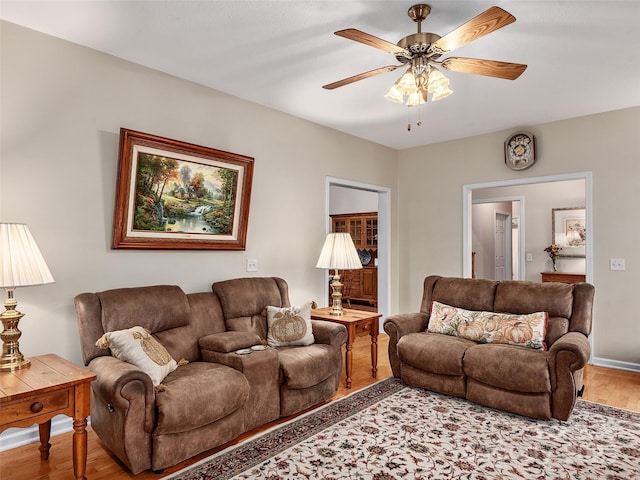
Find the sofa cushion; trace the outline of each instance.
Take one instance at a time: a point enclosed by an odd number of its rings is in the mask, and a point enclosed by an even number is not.
[[[190,307],[186,296],[179,286],[160,285],[155,286],[115,289],[102,292],[96,294],[100,300],[102,317],[101,319],[104,332],[120,330],[136,325],[144,327],[153,334],[160,331],[187,325],[190,319]]]
[[[518,348],[508,345],[485,344],[472,346],[465,353],[463,370],[467,376],[484,384],[512,391],[531,393],[538,393],[551,392],[551,383],[548,362],[548,352]]]
[[[461,337],[481,343],[498,343],[522,346],[540,350],[546,350],[545,340],[548,317],[547,312],[538,312],[518,315],[507,313],[480,311],[473,311],[451,306],[434,301],[432,305],[428,328],[429,332],[440,333]]]
[[[274,347],[285,346],[304,346],[314,344],[314,338],[311,321],[311,301],[303,306],[281,307],[267,306],[267,326],[268,330],[267,339],[267,344]]]
[[[499,283],[496,290],[494,306],[489,310],[507,312],[518,314],[526,314],[539,311],[547,311],[550,317],[558,317],[571,318],[573,306],[573,285],[564,283],[550,282],[503,281]]]
[[[317,385],[336,373],[336,369],[340,368],[341,355],[335,355],[336,349],[329,345],[325,344],[314,344],[308,346],[278,347],[278,351],[281,373],[282,377],[281,382],[286,384],[287,387],[293,389],[303,389]]]
[[[548,348],[557,340],[564,335],[569,332],[569,320],[565,318],[561,317],[549,317],[545,342]]]
[[[494,299],[498,282],[492,280],[478,279],[444,278],[438,278],[433,287],[433,291],[431,295],[431,299],[445,304],[452,305],[471,310],[485,310],[489,311],[494,310]]]
[[[167,377],[163,383],[165,388],[156,394],[157,424],[154,435],[170,434],[188,431],[209,424],[229,415],[243,406],[249,396],[249,385],[244,375],[233,368],[218,364],[203,362],[193,362],[179,368]]]
[[[398,341],[397,348],[398,356],[401,361],[419,369],[434,373],[446,375],[463,375],[463,358],[467,349],[476,344],[472,341],[466,339],[433,333],[413,333],[404,336]]]
[[[109,348],[113,356],[125,362],[135,365],[151,377],[153,385],[157,386],[163,381],[165,377],[176,369],[178,365],[165,348],[143,327],[136,326],[128,329],[105,333],[101,338],[96,341],[96,346],[103,349]]]

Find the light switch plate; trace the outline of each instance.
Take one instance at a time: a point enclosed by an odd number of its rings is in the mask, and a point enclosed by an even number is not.
[[[625,269],[625,261],[624,259],[616,258],[610,258],[610,270],[613,271],[624,271]]]

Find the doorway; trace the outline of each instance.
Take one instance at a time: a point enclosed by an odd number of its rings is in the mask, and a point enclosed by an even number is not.
[[[523,191],[529,186],[533,187],[547,185],[555,187],[561,187],[563,182],[570,184],[579,183],[581,189],[580,200],[584,200],[585,218],[587,225],[585,257],[581,259],[566,259],[567,262],[580,262],[585,273],[587,282],[593,283],[593,239],[592,204],[592,172],[580,172],[578,173],[510,180],[467,185],[463,185],[463,276],[471,278],[471,271],[473,244],[473,204],[495,199],[502,195],[502,200]],[[521,279],[540,281],[539,274],[544,265],[538,265],[536,261],[544,262],[549,259],[537,248],[533,251],[527,249],[526,237],[538,233],[534,230],[525,235],[525,206],[523,201],[517,224],[522,240],[519,245],[519,250],[518,260]],[[534,202],[527,201],[527,221],[548,229],[551,223],[551,208],[545,208],[543,213],[538,217],[531,212],[537,211]],[[542,248],[552,241],[545,236],[543,242]],[[475,197],[483,197],[487,199],[480,200]],[[553,202],[553,198],[545,200]],[[526,268],[533,264],[534,268]]]
[[[523,260],[520,258],[524,251],[524,196],[506,196],[506,197],[474,198],[472,208],[472,250],[474,254],[475,270],[475,278],[494,279],[509,279],[520,280],[524,279],[521,267]],[[498,216],[503,217],[505,224],[502,232],[504,238],[495,239],[495,233]],[[504,255],[505,271],[504,276],[495,273],[495,263]],[[507,250],[500,255],[500,248],[504,248]],[[503,246],[498,242],[504,242]]]
[[[326,204],[325,208],[326,228],[326,233],[331,233],[330,215],[331,211],[331,191],[333,186],[348,189],[357,197],[359,192],[368,195],[375,194],[377,198],[378,226],[378,312],[382,314],[380,321],[380,326],[382,330],[382,322],[390,313],[391,294],[390,265],[391,237],[391,223],[390,219],[391,209],[391,192],[390,188],[333,177],[326,177]],[[328,298],[329,292],[329,284],[325,281],[324,290],[324,298]]]

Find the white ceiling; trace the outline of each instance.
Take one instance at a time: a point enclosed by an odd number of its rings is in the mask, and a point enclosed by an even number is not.
[[[371,141],[399,149],[508,129],[516,130],[541,123],[640,105],[640,1],[468,1],[438,0],[427,2],[433,7],[421,30],[444,35],[495,4],[515,15],[516,22],[475,41],[447,55],[488,59],[527,64],[529,68],[515,81],[445,71],[455,93],[444,100],[410,108],[389,102],[382,97],[403,70],[387,73],[330,91],[320,88],[324,84],[397,62],[391,54],[333,35],[336,30],[353,27],[392,42],[416,31],[416,24],[405,14],[413,1],[329,0],[304,1],[178,0],[151,1],[101,0],[0,0],[0,18],[225,92]],[[406,127],[410,115],[414,127],[410,133]],[[416,126],[419,114],[422,126]]]

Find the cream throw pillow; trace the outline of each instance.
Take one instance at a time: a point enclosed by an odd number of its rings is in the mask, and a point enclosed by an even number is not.
[[[164,346],[151,336],[150,332],[141,326],[136,326],[129,329],[110,332],[106,333],[96,342],[96,346],[103,349],[110,349],[113,356],[125,362],[135,365],[149,375],[155,388],[159,385],[169,373],[175,370],[178,366],[177,362],[173,359]]]
[[[541,312],[519,315],[515,314],[481,311],[471,311],[433,301],[428,328],[428,332],[439,333],[461,337],[481,343],[494,343],[507,344],[526,347],[539,350],[547,350],[545,339],[548,320],[548,312]]]
[[[302,306],[296,306],[288,308],[282,308],[271,306],[267,306],[267,323],[268,327],[267,344],[274,347],[283,346],[304,346],[313,344],[315,340],[312,332],[311,315],[312,303],[310,302]]]

